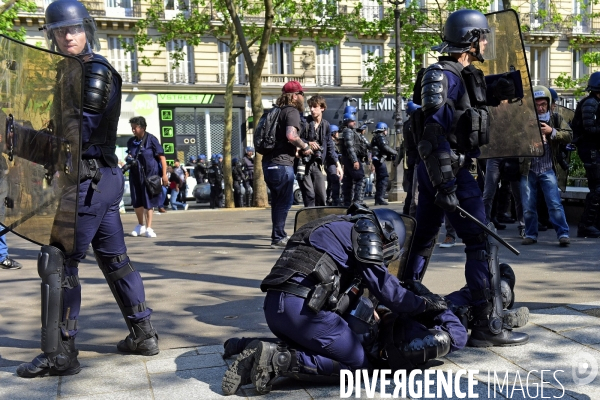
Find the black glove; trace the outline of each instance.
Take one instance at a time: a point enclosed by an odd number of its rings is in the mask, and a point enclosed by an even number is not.
[[[442,296],[435,294],[431,293],[428,295],[423,295],[419,296],[424,300],[425,304],[425,308],[424,313],[437,312],[447,310],[448,306],[446,300]]]
[[[493,92],[494,96],[500,101],[505,100],[513,100],[516,96],[515,90],[515,85],[511,78],[502,78],[498,79],[495,83],[493,88]]]
[[[417,280],[406,280],[402,282],[401,281],[402,286],[406,289],[419,296],[428,295],[433,295],[433,293],[424,285],[419,281]]]
[[[454,212],[459,204],[458,200],[455,193],[457,188],[456,185],[454,185],[448,188],[438,188],[434,204],[440,207],[447,212]]]

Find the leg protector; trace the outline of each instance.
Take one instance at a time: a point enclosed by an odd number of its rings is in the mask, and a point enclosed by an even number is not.
[[[415,280],[422,281],[432,255],[436,245],[439,234],[439,229],[438,231],[432,240],[431,239],[430,245],[422,249],[416,251],[416,255],[423,258],[423,265],[420,272],[418,277],[416,276],[405,276],[415,272],[406,268],[402,276],[402,280]]]
[[[357,202],[359,203],[363,203],[364,199],[366,182],[366,177],[364,178],[359,180],[355,182],[354,187],[353,199],[353,203]]]
[[[591,192],[586,196],[585,207],[583,211],[578,229],[578,237],[600,237],[600,230],[596,226],[598,217],[600,216],[600,194],[595,192]]]
[[[126,339],[118,343],[117,347],[119,351],[132,353],[133,352],[148,356],[154,355],[159,353],[158,342],[158,335],[148,319],[134,323],[130,317],[134,314],[144,312],[147,308],[145,302],[130,306],[125,305],[115,285],[115,282],[124,278],[135,270],[130,262],[115,270],[113,265],[121,262],[127,258],[127,254],[122,254],[116,257],[110,258],[106,258],[95,252],[96,260],[101,269],[117,303],[121,311],[130,333]]]

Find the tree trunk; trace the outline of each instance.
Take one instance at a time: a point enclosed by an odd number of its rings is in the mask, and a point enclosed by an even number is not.
[[[223,170],[225,186],[225,208],[235,208],[233,189],[232,164],[231,144],[232,136],[233,93],[235,80],[235,73],[237,54],[237,39],[233,30],[230,35],[229,47],[227,80],[224,98],[224,134],[223,151],[224,155],[223,166]]]

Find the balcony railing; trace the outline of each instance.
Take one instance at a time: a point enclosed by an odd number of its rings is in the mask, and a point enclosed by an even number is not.
[[[591,18],[588,16],[584,16],[577,14],[568,16],[563,22],[564,26],[563,32],[567,33],[582,34],[588,34],[600,31],[600,18]]]
[[[135,71],[125,70],[127,71],[118,71],[122,79],[123,83],[138,83],[139,81],[139,72]]]
[[[299,83],[304,83],[305,79],[303,75],[285,74],[263,74],[261,78],[262,79],[262,83],[267,84],[284,84],[293,80],[301,82]]]
[[[381,20],[383,17],[383,6],[363,6],[361,10],[361,17],[368,21],[374,21]]]
[[[227,82],[228,73],[219,73],[217,74],[216,75],[217,83],[225,85]],[[239,75],[234,78],[236,78],[234,84],[237,85],[247,85],[248,81],[247,76],[239,76]]]
[[[521,23],[527,30],[537,32],[561,32],[563,28],[562,21],[553,21],[551,13],[543,11],[545,12],[525,13],[520,13],[520,19]]]
[[[83,0],[82,2],[90,14],[90,15],[95,16],[106,16],[105,2],[99,1],[91,1]]]
[[[341,79],[339,76],[335,75],[317,75],[316,78],[316,82],[317,86],[341,86]]]
[[[194,84],[195,82],[195,75],[193,74],[182,73],[176,72],[167,72],[169,73],[164,73],[164,81],[169,83],[178,84]]]

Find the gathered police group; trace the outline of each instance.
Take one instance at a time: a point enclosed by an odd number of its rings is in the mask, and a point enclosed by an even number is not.
[[[269,393],[275,378],[284,376],[313,381],[339,379],[341,370],[384,368],[412,369],[464,347],[513,346],[528,343],[529,335],[513,330],[528,323],[527,308],[512,309],[516,277],[511,268],[498,260],[498,243],[479,225],[458,215],[457,206],[487,224],[482,191],[468,169],[488,141],[489,106],[502,107],[515,98],[515,84],[507,76],[497,81],[493,90],[487,90],[483,73],[471,63],[484,61],[490,28],[485,15],[472,9],[452,12],[445,23],[443,43],[433,49],[448,54],[422,72],[413,101],[420,106],[420,123],[414,125],[412,158],[418,154],[420,161],[415,167],[419,189],[416,221],[387,208],[370,209],[364,205],[364,168],[369,143],[356,127],[355,109],[347,108],[341,131],[321,118],[326,105],[319,95],[309,99],[310,117],[303,121],[304,90],[298,81],[287,82],[277,103],[280,109],[275,148],[263,157],[264,178],[271,192],[272,244],[284,251],[259,287],[266,293],[264,308],[266,321],[275,338],[231,338],[224,345],[224,357],[238,355],[222,379],[223,394],[234,394],[241,385],[253,384],[259,393]],[[48,375],[73,375],[80,371],[75,342],[81,299],[78,265],[90,244],[125,319],[130,334],[116,346],[119,351],[150,356],[159,353],[158,336],[149,320],[153,310],[146,306],[143,282],[127,255],[118,206],[123,193],[123,179],[115,154],[116,128],[120,112],[121,78],[98,51],[95,24],[83,4],[74,0],[59,0],[47,6],[44,30],[51,50],[78,57],[84,65],[82,145],[80,182],[75,242],[72,247],[63,244],[59,235],[53,235],[48,245],[42,247],[38,268],[42,281],[42,313],[50,317],[42,321],[42,354],[18,367],[17,374],[25,378]],[[433,293],[421,283],[445,214],[466,246],[465,287],[444,297]],[[578,145],[590,179],[590,190],[581,227],[591,235],[600,236],[596,227],[600,195],[596,130],[600,129],[591,116],[598,112],[600,81],[594,74],[589,96],[575,114],[582,120]],[[301,186],[307,207],[327,203],[326,180],[334,204],[346,207],[346,212],[309,220],[288,239],[284,227],[293,196],[294,166],[304,168]],[[386,124],[378,124],[372,142],[372,160],[377,176],[376,204],[386,205],[384,198],[387,175],[385,160],[397,155],[386,141]],[[464,116],[479,121],[478,129],[463,130]],[[69,80],[58,80],[56,93],[66,92]],[[245,175],[253,166],[247,165],[235,188],[248,182]],[[343,204],[337,203],[342,175]],[[246,204],[251,203],[251,187],[246,187]],[[396,277],[387,269],[394,264],[399,272]],[[547,133],[549,141],[557,135],[554,128]],[[340,161],[332,137],[338,139]],[[238,193],[235,204],[245,203]]]

